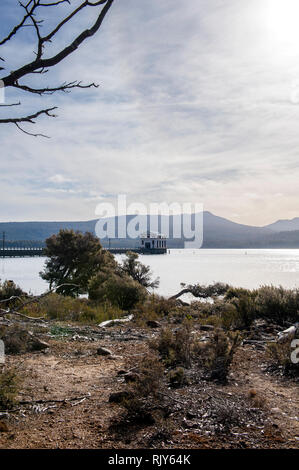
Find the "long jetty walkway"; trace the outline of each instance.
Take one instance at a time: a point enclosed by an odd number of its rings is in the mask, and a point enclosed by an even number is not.
[[[22,257],[20,258],[29,257],[40,257],[45,256],[44,248],[40,247],[33,247],[15,248],[13,247],[11,248],[0,249],[0,258],[11,258]],[[115,247],[111,248],[103,248],[109,251],[113,254],[124,254],[130,251],[142,254],[164,254],[168,251],[164,248],[157,248],[148,250],[140,248],[119,248]]]

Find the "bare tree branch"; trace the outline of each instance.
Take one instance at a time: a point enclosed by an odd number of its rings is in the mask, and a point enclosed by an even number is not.
[[[25,130],[16,122],[15,124],[18,129],[25,134],[30,136],[37,137],[50,138],[50,137],[44,134],[38,133],[33,133]]]
[[[46,115],[50,117],[56,117],[56,115],[55,114],[51,114],[51,110],[52,111],[58,108],[57,107],[54,107],[42,110],[41,110],[31,115],[26,116],[24,117],[14,118],[0,119],[0,124],[6,123],[10,123],[15,124],[18,129],[22,132],[28,135],[35,137],[40,137],[49,138],[49,137],[43,134],[35,134],[24,130],[20,125],[20,123],[29,123],[33,124],[37,123],[33,120],[37,118],[41,115]]]
[[[51,31],[44,35],[41,32],[41,27],[45,22],[36,15],[39,8],[52,7],[56,7],[64,3],[71,4],[70,0],[55,0],[51,2],[47,2],[40,0],[30,0],[25,3],[18,2],[25,11],[24,17],[9,33],[4,39],[0,40],[0,46],[5,44],[13,38],[23,27],[30,26],[34,28],[36,34],[37,46],[34,60],[20,67],[1,79],[5,87],[12,87],[28,93],[36,94],[41,96],[52,94],[59,91],[68,92],[75,88],[85,89],[93,87],[97,89],[98,85],[94,83],[84,85],[81,81],[65,82],[57,86],[46,86],[32,87],[28,85],[19,83],[20,79],[31,74],[46,74],[50,68],[60,63],[67,57],[79,48],[81,44],[91,37],[95,35],[100,28],[114,0],[101,0],[95,1],[85,0],[76,8],[57,24]],[[44,58],[46,43],[50,43],[55,35],[77,15],[84,9],[90,7],[101,7],[92,26],[88,29],[83,30],[73,41],[52,57]],[[34,134],[23,129],[19,124],[24,123],[35,124],[35,119],[42,115],[46,115],[52,117],[57,117],[50,112],[57,108],[53,107],[47,109],[43,109],[31,115],[17,118],[12,118],[0,119],[0,124],[11,123],[24,133],[35,137],[39,136],[48,137],[42,134]],[[22,103],[16,103],[9,105],[0,105],[1,106],[15,106]],[[0,60],[5,62],[4,58],[0,57]]]
[[[13,124],[24,122],[29,122],[35,124],[35,123],[34,119],[38,117],[43,114],[45,114],[48,116],[52,117],[56,117],[56,115],[50,113],[54,110],[58,108],[57,107],[53,107],[47,109],[41,110],[37,112],[34,114],[24,117],[18,118],[14,118],[0,119],[0,124],[3,123],[15,123]]]
[[[17,106],[21,105],[21,102],[16,102],[18,103],[4,104],[0,104],[0,107],[10,107]]]
[[[75,88],[79,88],[84,89],[93,87],[98,88],[99,85],[93,83],[86,85],[82,85],[81,82],[74,81],[69,83],[64,83],[58,87],[50,88],[49,87],[40,89],[35,89],[25,85],[21,85],[17,83],[15,86],[16,88],[35,94],[43,95],[46,94],[52,94],[58,91],[67,92],[72,89]]]
[[[26,26],[33,26],[30,24],[31,25],[26,24],[27,19],[32,15],[38,6],[56,6],[62,3],[66,3],[70,4],[70,0],[62,0],[52,3],[47,4],[43,4],[38,1],[36,1],[30,0],[25,6],[20,3],[20,6],[26,7],[27,11],[25,15],[19,24],[14,27],[10,32],[4,39],[0,41],[0,46],[4,44],[10,40],[20,29]],[[30,10],[29,9],[29,8],[31,4],[33,4]]]
[[[41,69],[55,66],[76,50],[86,39],[93,36],[99,29],[114,0],[102,0],[93,4],[93,3],[86,1],[77,8],[77,12],[86,6],[95,6],[105,4],[92,27],[83,31],[72,43],[60,51],[59,53],[52,57],[47,59],[42,59],[38,57],[32,62],[21,67],[15,71],[11,72],[8,76],[1,78],[4,83],[5,87],[14,86],[18,80],[28,74]],[[67,23],[71,17],[71,14],[66,21]],[[44,42],[44,38],[40,39]]]

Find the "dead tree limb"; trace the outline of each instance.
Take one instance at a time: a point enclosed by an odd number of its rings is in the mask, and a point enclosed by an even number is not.
[[[42,86],[34,88],[24,83],[20,83],[20,79],[23,79],[32,74],[38,74],[43,75],[51,68],[56,66],[73,53],[89,38],[93,36],[99,31],[106,16],[114,1],[115,0],[101,0],[95,1],[85,0],[76,8],[75,8],[56,24],[56,26],[45,34],[42,33],[47,24],[39,15],[40,10],[44,10],[47,7],[58,7],[62,4],[71,4],[71,0],[59,0],[51,2],[47,2],[40,0],[30,0],[25,3],[19,2],[20,7],[24,9],[24,15],[22,19],[0,42],[0,46],[3,46],[13,39],[23,27],[32,27],[35,32],[35,38],[36,48],[34,60],[23,65],[17,69],[0,78],[2,85],[6,88],[11,87],[29,93],[36,94],[42,96],[52,94],[56,92],[68,92],[75,88],[84,89],[99,86],[95,83],[85,84],[76,80],[56,86]],[[53,41],[57,33],[61,30],[74,18],[78,16],[84,10],[89,8],[96,9],[95,19],[91,27],[84,30],[71,42],[57,53],[46,58],[46,46]],[[52,108],[39,110],[34,115],[24,115],[19,117],[0,119],[0,124],[14,124],[18,129],[26,134],[37,137],[39,136],[46,137],[47,135],[28,132],[21,127],[20,123],[26,123],[35,124],[34,119],[44,115],[51,117],[57,117],[50,112],[57,108],[52,106]],[[1,62],[5,62],[4,58],[0,57]],[[2,66],[0,70],[5,70]]]
[[[198,298],[202,298],[204,299],[216,297],[224,295],[230,289],[230,285],[220,283],[217,283],[206,286],[203,286],[198,284],[185,286],[185,284],[181,284],[183,289],[179,292],[168,299],[177,299],[183,295],[189,293],[191,293],[194,297]]]

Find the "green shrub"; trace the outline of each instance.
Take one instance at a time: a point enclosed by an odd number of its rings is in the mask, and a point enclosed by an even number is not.
[[[230,288],[226,294],[225,298],[226,304],[226,308],[222,315],[223,321],[223,325],[227,328],[231,327],[235,329],[248,329],[256,317],[256,291],[250,291],[246,289],[236,288]]]
[[[264,286],[258,290],[256,300],[257,315],[262,318],[270,320],[283,325],[286,321],[295,323],[299,321],[299,289],[287,290],[282,287]]]
[[[127,275],[120,276],[114,273],[109,272],[107,273],[101,273],[92,279],[89,284],[89,298],[98,303],[107,301],[121,309],[127,311],[133,308],[146,297],[147,293],[146,289]]]
[[[134,311],[134,318],[137,323],[141,326],[145,325],[147,321],[152,320],[158,320],[168,316],[172,313],[176,313],[177,309],[176,302],[173,300],[162,297],[155,294],[152,294],[144,300],[136,305]]]

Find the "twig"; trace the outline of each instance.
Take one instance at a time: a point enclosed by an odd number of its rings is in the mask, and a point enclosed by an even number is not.
[[[30,405],[46,403],[65,403],[74,401],[79,400],[90,398],[91,394],[89,391],[88,394],[83,396],[77,397],[68,398],[60,399],[52,399],[44,400],[42,399],[29,401],[25,400],[23,401],[19,401],[19,404],[26,405]]]

